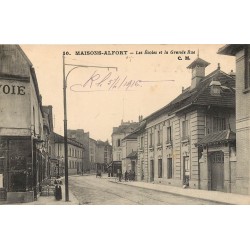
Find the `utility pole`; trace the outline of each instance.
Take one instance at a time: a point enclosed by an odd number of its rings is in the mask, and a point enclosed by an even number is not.
[[[63,54],[63,92],[64,110],[64,145],[65,163],[65,200],[66,202],[69,201],[69,197],[68,180],[68,148],[67,124],[67,102],[66,93],[67,83],[65,77],[65,57]]]
[[[65,64],[65,57],[63,54],[63,94],[64,114],[64,145],[65,165],[65,201],[69,201],[69,197],[68,178],[68,145],[67,126],[67,100],[66,93],[67,83],[67,79],[70,73],[77,68],[83,67],[84,68],[105,68],[109,70],[110,69],[116,69],[117,71],[117,67],[93,66],[83,65],[69,64]],[[69,71],[66,76],[65,74],[65,66],[69,66],[73,67],[73,68],[69,70]]]

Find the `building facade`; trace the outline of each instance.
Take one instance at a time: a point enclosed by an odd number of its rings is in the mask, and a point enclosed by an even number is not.
[[[84,149],[83,145],[79,142],[75,140],[68,138],[68,174],[71,175],[82,174],[83,172],[83,167]],[[56,165],[53,166],[55,167],[51,167],[51,175],[56,176],[60,176],[64,175],[65,154],[64,145],[64,137],[58,134],[54,133],[53,132],[54,142],[54,159],[57,159]]]
[[[124,173],[126,171],[130,171],[137,172],[136,169],[136,154],[133,152],[137,152],[137,136],[135,133],[131,133],[124,138],[122,140],[122,173]]]
[[[76,140],[82,144],[84,148],[83,163],[83,172],[89,172],[90,168],[90,151],[89,153],[90,145],[89,132],[84,132],[84,130],[82,129],[77,129],[75,130],[68,130],[68,138],[72,138],[70,139]]]
[[[44,132],[43,113],[41,96],[39,92],[38,83],[33,65],[22,50],[20,46],[16,45],[0,45],[0,187],[1,197],[5,195],[6,199],[11,202],[26,202],[35,200],[39,192],[39,185],[46,176],[47,153],[46,148],[49,130]]]
[[[232,184],[235,179],[234,173],[235,167],[235,92],[235,80],[234,76],[227,74],[220,70],[220,66],[206,77],[205,68],[210,64],[199,57],[187,67],[192,70],[191,86],[183,91],[181,94],[166,106],[150,115],[141,121],[137,134],[138,150],[137,173],[137,180],[159,183],[163,183],[167,185],[181,186],[185,185],[196,189],[215,190],[227,192],[231,192]]]
[[[218,53],[225,55],[235,56],[236,60],[236,138],[237,158],[235,176],[236,174],[236,179],[233,192],[234,190],[236,193],[245,194],[250,194],[250,159],[249,155],[250,149],[250,112],[249,108],[250,104],[250,45],[241,44],[240,45],[234,44],[231,45],[226,45],[219,49]]]
[[[98,140],[96,142],[96,157],[97,169],[102,171],[103,172],[107,172],[108,168],[108,165],[111,163],[112,159],[112,147],[109,143],[108,141],[102,142],[104,141]]]
[[[122,139],[123,139],[128,135],[134,131],[138,126],[138,122],[132,122],[134,121],[123,122],[123,119],[121,122],[121,125],[117,127],[113,127],[112,140],[112,153],[113,161],[122,161]]]

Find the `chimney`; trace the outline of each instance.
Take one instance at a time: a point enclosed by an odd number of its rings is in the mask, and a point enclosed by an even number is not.
[[[205,68],[211,63],[209,63],[202,59],[198,57],[198,58],[193,61],[187,68],[192,70],[191,90],[197,87],[199,83],[205,76]]]
[[[184,91],[184,87],[182,85],[182,94]]]

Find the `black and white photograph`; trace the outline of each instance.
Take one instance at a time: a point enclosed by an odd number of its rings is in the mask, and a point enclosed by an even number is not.
[[[176,250],[247,249],[249,244],[250,167],[250,115],[249,110],[250,96],[250,53],[249,24],[247,3],[243,1],[231,2],[215,1],[203,2],[195,0],[183,1],[133,1],[95,0],[47,1],[13,1],[1,2],[0,71],[0,221],[1,249],[81,249],[96,250],[161,249]]]
[[[246,44],[196,45],[25,45],[2,44],[0,48],[0,105],[1,109],[0,130],[0,192],[1,204],[16,204],[45,205],[49,204],[88,205],[192,205],[250,204],[249,149],[250,142],[249,127],[249,89],[250,83],[249,64],[250,46]]]

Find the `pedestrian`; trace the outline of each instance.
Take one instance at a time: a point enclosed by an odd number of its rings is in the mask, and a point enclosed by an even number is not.
[[[58,184],[56,184],[55,189],[55,199],[57,200],[61,200],[62,198],[62,193],[61,186]]]
[[[132,180],[135,181],[135,171],[132,171]]]
[[[121,182],[122,176],[122,172],[120,170],[119,175],[119,182]]]
[[[128,173],[126,169],[125,174],[124,178],[125,176],[125,181],[129,180],[128,179]]]
[[[132,172],[133,171],[129,170],[128,177],[129,181],[133,180],[132,179]]]

